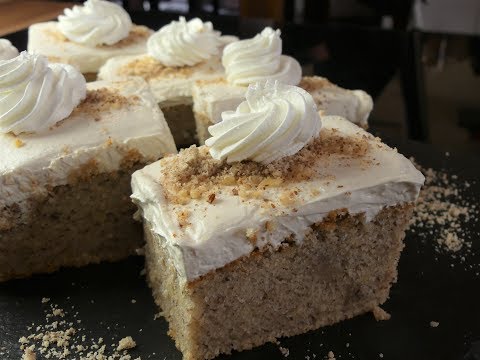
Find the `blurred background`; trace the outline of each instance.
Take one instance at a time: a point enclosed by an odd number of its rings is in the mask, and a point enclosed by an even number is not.
[[[480,0],[202,0],[124,0],[116,2],[124,6],[131,14],[133,21],[156,29],[181,15],[188,17],[198,16],[205,20],[211,20],[216,28],[226,34],[234,34],[243,38],[252,36],[268,25],[282,29],[284,53],[294,56],[302,63],[305,75],[322,75],[343,87],[363,89],[371,94],[376,103],[370,119],[372,131],[383,137],[410,139],[430,143],[441,148],[480,153]],[[19,47],[26,45],[25,28],[32,23],[55,18],[66,7],[72,6],[74,2],[35,0],[0,0],[0,37],[8,37]]]

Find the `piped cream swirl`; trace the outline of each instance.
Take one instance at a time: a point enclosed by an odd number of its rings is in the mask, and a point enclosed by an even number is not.
[[[17,58],[0,62],[0,132],[6,133],[11,132],[18,134],[24,132],[39,132],[68,117],[74,109],[86,95],[86,83],[84,78],[74,67],[64,64],[48,64],[46,58],[40,55],[31,55],[23,51]]]
[[[18,50],[13,46],[9,40],[5,39],[0,39],[0,61],[5,60],[9,60],[19,55]]]
[[[112,2],[101,0],[88,0],[81,6],[76,5],[71,9],[65,9],[64,14],[58,17],[59,22],[58,27],[62,34],[70,40],[76,43],[84,44],[88,46],[107,45],[112,45],[128,36],[132,27],[132,22],[128,13],[120,6]]]
[[[211,22],[202,22],[199,18],[195,18],[187,22],[184,17],[180,17],[178,21],[173,21],[159,30],[150,37],[147,43],[147,49],[149,54],[165,66],[175,67],[184,66],[192,66],[206,60],[219,53],[219,48],[223,43],[220,36],[220,32],[214,30]]]
[[[258,81],[277,80],[290,85],[297,85],[301,79],[301,67],[297,60],[288,56],[282,55],[282,41],[280,37],[280,30],[275,31],[271,28],[267,26],[261,33],[250,39],[243,40],[232,43],[226,46],[223,52],[222,63],[225,68],[227,80],[234,85],[245,86]]]
[[[206,140],[205,144],[210,147],[209,151],[213,158],[220,160],[226,159],[229,163],[237,161],[250,160],[266,164],[286,156],[293,155],[301,149],[312,139],[318,135],[321,127],[321,121],[312,96],[307,92],[299,87],[282,84],[276,81],[268,81],[264,83],[256,83],[249,86],[246,95],[246,100],[239,105],[235,111],[227,111],[222,113],[222,121],[208,128],[212,137]]]

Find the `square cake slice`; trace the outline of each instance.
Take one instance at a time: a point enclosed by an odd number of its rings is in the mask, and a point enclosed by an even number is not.
[[[37,132],[25,132],[15,135],[11,132],[0,135],[0,281],[53,271],[64,266],[79,266],[106,260],[113,261],[129,256],[143,243],[141,228],[133,221],[134,208],[129,200],[131,172],[176,150],[171,133],[145,82],[137,79],[117,82],[94,82],[87,84],[86,97],[68,117],[47,128]],[[38,100],[36,114],[41,114],[40,108],[47,105]],[[68,87],[64,84],[62,96],[68,98]],[[38,62],[43,59],[32,56]]]
[[[145,54],[136,56],[123,56],[110,59],[101,69],[98,75],[99,79],[108,80],[136,77],[140,77],[148,83],[153,94],[166,119],[178,146],[191,144],[195,142],[196,129],[192,109],[192,86],[195,80],[204,80],[217,78],[222,75],[224,71],[219,56],[192,66],[172,67],[165,66],[150,55]]]
[[[303,77],[298,85],[307,91],[311,94],[318,108],[323,115],[334,115],[341,116],[364,128],[368,128],[368,118],[373,107],[373,103],[372,99],[365,91],[359,90],[348,90],[340,87],[332,83],[325,78],[317,76],[311,77]],[[192,88],[193,106],[197,134],[200,144],[203,144],[208,136],[208,127],[221,121],[221,116],[222,112],[235,109],[245,98],[247,87],[243,86],[236,86],[227,82],[225,78],[218,78],[207,80],[199,80],[195,82]]]
[[[28,51],[33,54],[38,54],[46,56],[50,62],[55,62],[69,64],[77,68],[85,77],[88,81],[92,81],[96,80],[98,71],[105,62],[112,57],[124,55],[135,55],[145,53],[147,39],[152,34],[152,30],[144,26],[138,25],[133,25],[127,37],[111,45],[101,44],[94,46],[75,42],[67,38],[59,29],[59,22],[54,21],[30,25],[28,32]]]
[[[282,157],[266,164],[248,159],[237,161],[231,156],[218,160],[213,157],[212,146],[193,147],[183,150],[177,155],[164,158],[134,173],[132,178],[133,200],[138,206],[144,222],[147,278],[155,299],[169,323],[169,333],[186,360],[212,359],[220,354],[250,349],[280,337],[296,335],[371,311],[388,299],[390,287],[397,280],[397,265],[403,246],[404,233],[424,178],[406,158],[354,124],[342,117],[324,116],[320,133],[293,155]],[[265,97],[256,96],[241,105],[237,113],[244,122],[247,106],[257,99],[262,105]],[[269,123],[266,113],[248,119],[264,125]],[[236,128],[235,136],[245,131]]]

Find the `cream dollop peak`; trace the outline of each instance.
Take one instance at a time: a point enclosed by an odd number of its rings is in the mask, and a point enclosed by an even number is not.
[[[235,111],[227,111],[222,113],[222,121],[208,128],[212,137],[206,140],[206,145],[210,147],[209,151],[213,158],[230,162],[250,160],[266,164],[286,156],[295,154],[320,133],[321,123],[313,98],[309,93],[299,87],[283,84],[276,81],[268,81],[264,83],[256,83],[249,86],[246,95],[246,100],[241,103]]]
[[[64,64],[49,64],[46,58],[40,55],[33,55],[23,51],[20,55],[10,60],[0,61],[0,132],[6,133],[11,132],[18,134],[24,132],[38,132],[48,128],[63,119],[69,116],[74,109],[86,95],[86,83],[84,77],[72,66]]]

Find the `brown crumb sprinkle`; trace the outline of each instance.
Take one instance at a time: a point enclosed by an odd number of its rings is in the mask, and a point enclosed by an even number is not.
[[[215,199],[215,193],[213,193],[209,195],[207,200],[209,203],[213,203]]]
[[[136,347],[136,343],[131,336],[128,336],[121,339],[118,344],[117,351],[127,350]]]
[[[137,25],[133,25],[128,36],[114,44],[110,45],[99,45],[95,47],[98,48],[105,49],[120,48],[125,47],[149,37],[152,32],[148,27]],[[68,42],[75,43],[71,41],[66,37],[59,31],[48,30],[44,33],[51,38],[58,42]]]
[[[20,148],[24,146],[26,144],[23,141],[17,138],[18,139],[15,139],[14,143],[15,147]]]
[[[97,117],[95,121],[99,121],[98,115],[103,112],[124,108],[134,104],[138,103],[140,97],[136,96],[127,97],[122,95],[116,90],[105,88],[100,88],[93,90],[88,90],[86,97],[75,109],[72,115],[76,113],[87,113]],[[55,126],[59,126],[62,122],[60,122]]]
[[[161,160],[163,169],[160,179],[164,189],[166,198],[173,203],[184,204],[193,199],[203,198],[208,200],[212,192],[226,186],[235,186],[232,190],[232,194],[245,198],[260,198],[265,190],[272,187],[278,187],[285,184],[308,180],[318,176],[328,177],[328,174],[319,174],[314,165],[319,161],[326,163],[340,159],[360,159],[364,167],[371,166],[372,160],[367,157],[370,145],[369,141],[374,140],[373,136],[359,133],[355,136],[345,136],[334,129],[323,129],[319,136],[294,155],[283,158],[266,165],[252,161],[237,162],[229,164],[225,161],[219,161],[212,158],[206,146],[198,147],[193,146],[187,149],[181,150],[178,156],[165,157]],[[285,204],[293,203],[297,193],[287,193],[283,197]]]
[[[205,61],[192,66],[170,67],[162,65],[159,61],[152,57],[147,55],[132,61],[119,68],[118,73],[119,75],[128,76],[138,76],[145,79],[166,78],[187,78],[200,68],[205,67]]]

